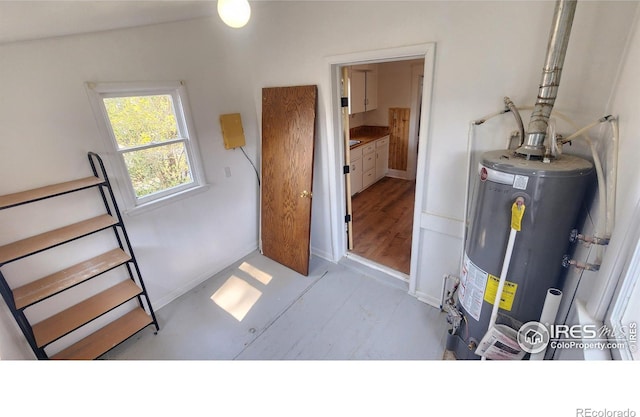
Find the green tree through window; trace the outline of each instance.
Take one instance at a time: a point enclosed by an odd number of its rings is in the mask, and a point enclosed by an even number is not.
[[[145,96],[111,97],[102,99],[118,149],[122,155],[136,196],[138,198],[193,182],[184,136],[180,132],[172,95],[147,95]]]

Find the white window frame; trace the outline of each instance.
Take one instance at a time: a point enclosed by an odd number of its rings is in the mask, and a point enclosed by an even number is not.
[[[135,214],[190,195],[195,192],[203,191],[207,188],[201,162],[197,141],[188,108],[188,101],[186,89],[182,81],[162,82],[87,83],[86,86],[101,135],[107,144],[109,151],[110,159],[116,174],[109,176],[115,178],[120,187],[126,214]],[[152,144],[136,147],[135,150],[142,150],[174,143],[184,143],[191,172],[192,182],[140,197],[136,196],[124,159],[124,153],[131,152],[132,148],[120,149],[113,132],[103,99],[107,98],[169,94],[172,98],[180,137],[157,144]]]
[[[637,327],[640,323],[640,310],[638,307],[638,297],[640,297],[640,288],[638,285],[638,275],[640,275],[640,244],[636,245],[634,253],[622,282],[618,297],[613,306],[609,321],[611,328],[619,330],[617,334],[618,338],[623,338],[626,342],[623,347],[612,352],[615,359],[632,360],[638,358],[638,348],[640,344],[638,340],[638,331]],[[636,350],[631,350],[632,344]]]
[[[640,213],[640,203],[639,201],[631,218],[632,223],[626,232],[621,250],[616,259],[615,277],[613,283],[617,284],[610,306],[605,318],[606,325],[619,331],[614,335],[619,339],[624,339],[626,343],[622,349],[612,349],[612,355],[614,359],[632,360],[638,358],[638,350],[631,351],[630,347],[633,345],[640,350],[640,343],[637,338],[637,328],[629,327],[640,325],[640,304],[638,300],[640,296],[640,241],[640,222],[637,217]]]

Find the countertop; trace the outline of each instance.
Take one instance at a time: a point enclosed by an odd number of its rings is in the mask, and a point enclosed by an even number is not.
[[[383,137],[389,135],[389,128],[386,126],[358,126],[350,129],[350,140],[359,140],[360,143],[350,146],[350,150],[364,145],[372,141],[374,141]]]

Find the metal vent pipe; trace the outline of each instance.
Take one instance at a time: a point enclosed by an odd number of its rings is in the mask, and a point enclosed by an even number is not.
[[[529,122],[526,137],[522,146],[518,148],[516,152],[528,156],[543,156],[545,152],[544,142],[549,119],[557,94],[563,65],[575,12],[577,0],[558,0],[556,3],[554,16],[548,44],[546,61],[544,66],[537,100]]]

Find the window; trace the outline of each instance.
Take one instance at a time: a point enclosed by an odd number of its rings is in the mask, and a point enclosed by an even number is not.
[[[614,268],[614,276],[616,276],[617,288],[610,309],[607,314],[607,324],[612,329],[616,330],[614,342],[622,340],[622,345],[612,352],[615,359],[640,360],[640,344],[638,340],[638,324],[640,324],[640,287],[639,283],[640,269],[640,223],[637,219],[640,212],[640,201],[633,216],[631,226],[627,229],[622,248],[616,255],[616,264]]]
[[[118,171],[120,181],[126,190],[127,209],[145,206],[158,201],[165,201],[169,198],[202,187],[202,176],[199,165],[196,141],[191,129],[186,108],[186,92],[181,82],[156,84],[116,84],[110,83],[88,84],[95,112],[104,135],[115,155],[113,159]]]
[[[615,231],[614,239],[622,239],[617,247],[612,255],[611,271],[608,276],[606,286],[602,292],[601,303],[606,305],[609,300],[605,317],[605,323],[612,331],[608,338],[616,345],[610,350],[614,359],[640,360],[640,344],[638,340],[638,324],[640,324],[640,285],[640,223],[634,220],[640,216],[640,201],[638,201],[632,215],[628,218],[631,225],[623,231]]]

